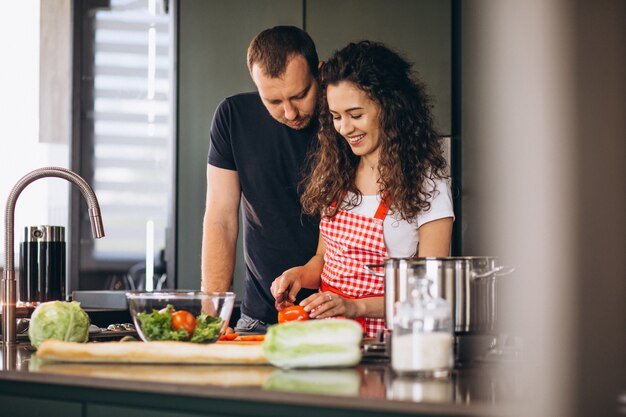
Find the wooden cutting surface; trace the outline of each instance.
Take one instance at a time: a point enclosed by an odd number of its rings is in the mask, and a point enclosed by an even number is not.
[[[114,342],[82,343],[66,342],[55,340],[46,340],[37,351],[37,358],[48,361],[72,362],[107,363],[165,363],[178,364],[182,363],[191,364],[264,364],[268,363],[262,347],[263,342],[247,341],[227,341],[210,344],[201,344],[186,342],[169,341],[157,342]]]

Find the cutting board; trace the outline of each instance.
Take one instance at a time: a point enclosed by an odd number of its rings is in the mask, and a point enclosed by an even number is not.
[[[152,363],[175,364],[264,364],[268,363],[262,347],[263,342],[244,341],[221,342],[210,344],[201,344],[186,342],[171,341],[153,342],[113,342],[79,343],[54,340],[46,340],[37,351],[37,358],[49,361],[92,363]]]

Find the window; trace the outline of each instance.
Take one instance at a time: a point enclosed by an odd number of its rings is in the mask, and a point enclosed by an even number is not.
[[[70,156],[69,105],[72,93],[58,87],[55,97],[56,108],[51,111],[47,103],[50,96],[48,88],[51,79],[57,84],[70,86],[70,31],[56,31],[55,24],[71,23],[69,2],[62,0],[47,1],[40,4],[40,0],[25,0],[4,3],[0,16],[0,52],[4,58],[0,69],[0,203],[4,209],[10,191],[22,176],[35,169],[47,166],[70,167]],[[26,187],[17,200],[14,225],[15,267],[19,268],[19,242],[23,240],[24,226],[48,224],[63,226],[68,226],[69,183],[55,178],[39,179]],[[4,268],[4,231],[0,236],[0,263]],[[45,47],[50,40],[56,42],[57,49],[52,53]],[[55,13],[53,19],[50,13]]]
[[[81,135],[75,139],[74,154],[78,172],[92,185],[100,203],[106,235],[104,239],[94,240],[91,236],[89,221],[81,201],[76,202],[75,221],[78,226],[75,238],[80,240],[78,260],[72,260],[72,267],[82,279],[72,287],[82,289],[107,289],[128,288],[126,271],[147,266],[146,273],[150,276],[153,270],[151,265],[166,246],[166,232],[173,217],[174,161],[174,60],[173,17],[168,8],[169,2],[161,0],[112,0],[90,2],[91,6],[77,5],[77,15],[81,15],[78,42],[82,53],[79,63],[80,113],[77,117]],[[139,287],[144,284],[130,282],[130,288]]]

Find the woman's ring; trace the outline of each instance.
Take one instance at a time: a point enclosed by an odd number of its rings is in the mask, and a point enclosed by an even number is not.
[[[333,299],[331,295],[332,294],[327,293],[326,295],[328,299],[328,301],[332,301]]]

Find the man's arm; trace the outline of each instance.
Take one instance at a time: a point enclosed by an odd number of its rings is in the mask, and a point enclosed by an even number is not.
[[[206,292],[219,291],[217,292],[229,291],[232,281],[235,263],[235,255],[239,224],[239,214],[238,216],[241,190],[237,171],[218,168],[207,164],[207,187],[206,206],[203,224],[202,257],[202,289]]]

